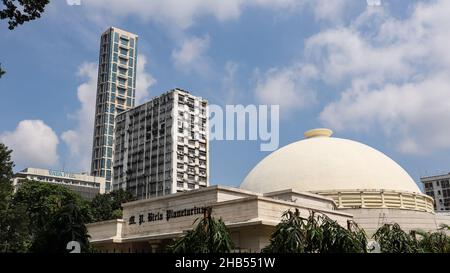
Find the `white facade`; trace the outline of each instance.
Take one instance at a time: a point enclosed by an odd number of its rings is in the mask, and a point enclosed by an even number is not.
[[[165,251],[166,246],[175,238],[182,236],[186,231],[192,228],[194,220],[203,216],[203,209],[207,207],[212,208],[212,216],[222,219],[229,230],[235,247],[234,251],[245,252],[258,252],[268,245],[271,234],[280,220],[283,213],[289,209],[298,209],[302,217],[308,217],[311,209],[319,213],[323,213],[343,226],[347,226],[347,221],[352,221],[352,215],[338,210],[335,203],[332,199],[311,193],[301,193],[290,190],[261,194],[230,187],[216,185],[196,190],[127,203],[123,204],[123,219],[113,220],[89,224],[87,226],[91,238],[90,241],[97,250],[112,252],[156,252]]]
[[[405,209],[429,212],[433,212],[433,199],[422,193],[414,181],[405,170],[393,160],[381,152],[361,143],[351,140],[332,137],[331,129],[314,129],[305,133],[306,138],[281,148],[263,159],[245,178],[240,187],[247,190],[263,193],[278,190],[291,188],[298,191],[310,192],[333,198],[340,208],[375,208]]]
[[[398,223],[405,231],[415,230],[434,231],[438,230],[441,224],[450,224],[450,215],[434,212],[432,198],[422,193],[408,174],[394,161],[382,153],[366,145],[350,140],[331,138],[331,131],[326,129],[317,129],[305,133],[307,139],[291,144],[273,153],[261,161],[250,173],[238,189],[220,186],[215,186],[138,201],[123,204],[123,219],[89,224],[88,228],[92,243],[95,247],[104,251],[128,252],[133,251],[164,251],[165,246],[173,239],[182,235],[193,226],[193,220],[200,216],[198,208],[212,207],[214,217],[223,219],[230,232],[237,251],[259,251],[268,244],[271,235],[280,221],[282,213],[290,209],[299,209],[301,215],[308,216],[311,210],[325,214],[343,226],[352,220],[365,230],[369,239],[382,224]]]
[[[24,180],[39,181],[40,182],[51,183],[65,186],[78,193],[83,197],[87,199],[91,199],[99,193],[101,194],[105,193],[105,178],[101,177],[96,177],[85,174],[76,173],[72,173],[61,171],[33,168],[27,168],[17,173],[16,173],[13,179],[13,185],[16,191]]]
[[[436,212],[450,211],[450,173],[448,174],[437,175],[435,176],[421,177],[421,181],[424,185],[425,193],[430,196],[434,199],[434,208]]]
[[[117,115],[114,149],[114,164],[113,189],[126,189],[139,199],[143,199],[196,189],[209,186],[209,181],[208,113],[207,100],[194,96],[181,89],[174,89],[155,98],[146,103]]]

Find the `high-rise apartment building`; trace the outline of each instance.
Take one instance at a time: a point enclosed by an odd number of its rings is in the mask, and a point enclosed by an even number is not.
[[[450,173],[446,174],[438,175],[433,176],[421,177],[421,181],[424,185],[424,189],[426,194],[430,196],[434,199],[434,208],[436,212],[450,211]]]
[[[175,89],[154,98],[148,102],[117,115],[116,120],[116,129],[114,147],[114,174],[113,183],[114,189],[126,189],[139,199],[144,199],[208,186],[209,175],[208,118],[207,100],[192,95],[182,89]]]
[[[129,32],[121,30],[117,28],[111,27],[101,35],[99,60],[95,120],[92,150],[91,175],[96,176],[103,177],[107,180],[105,185],[107,193],[110,189],[112,180],[113,148],[114,136],[115,116],[120,113],[133,107],[135,102],[137,51],[138,36]]]

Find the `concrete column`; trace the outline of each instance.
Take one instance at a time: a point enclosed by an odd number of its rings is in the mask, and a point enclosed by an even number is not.
[[[342,204],[342,199],[341,192],[338,192],[338,208],[342,208],[343,207]]]
[[[403,208],[404,208],[403,201],[403,196],[400,192],[399,196],[400,198],[400,207]]]
[[[381,192],[382,207],[385,208],[386,207],[384,195],[384,191]]]
[[[364,192],[360,192],[361,206],[363,208],[367,207],[365,206],[364,197]]]

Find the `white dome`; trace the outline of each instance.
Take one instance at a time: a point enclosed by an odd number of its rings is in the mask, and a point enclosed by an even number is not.
[[[326,129],[315,129],[304,134],[309,138],[288,145],[274,152],[262,160],[248,175],[239,188],[264,193],[280,190],[291,189],[299,191],[317,192],[321,191],[364,190],[388,190],[421,193],[417,185],[404,169],[391,159],[382,153],[364,144],[350,140],[330,137],[332,132]]]

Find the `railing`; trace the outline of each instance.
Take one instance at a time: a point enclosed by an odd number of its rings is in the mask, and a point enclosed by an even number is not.
[[[419,193],[394,191],[390,190],[348,190],[350,191],[342,190],[338,190],[334,191],[323,191],[313,192],[331,198],[336,202],[338,208],[389,208],[408,209],[421,211],[434,212],[433,199],[426,195]]]

